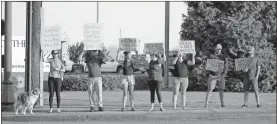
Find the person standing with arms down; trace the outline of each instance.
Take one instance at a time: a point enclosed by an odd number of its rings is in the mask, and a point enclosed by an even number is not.
[[[94,112],[95,110],[94,95],[95,89],[98,99],[99,112],[100,111],[104,111],[102,99],[102,84],[101,65],[107,61],[109,60],[107,56],[105,51],[100,52],[104,55],[101,55],[99,51],[100,50],[89,50],[87,51],[83,51],[78,58],[79,61],[84,61],[87,63],[88,71],[88,81],[89,79],[88,86],[89,100],[90,108],[90,112]]]
[[[208,88],[206,96],[205,108],[207,108],[210,100],[211,94],[217,83],[218,83],[219,93],[221,103],[221,107],[225,107],[224,100],[223,101],[224,96],[225,82],[225,78],[227,74],[228,67],[227,63],[227,59],[222,53],[221,55],[222,48],[221,44],[217,44],[215,47],[214,52],[208,56],[208,59],[215,59],[219,60],[224,61],[224,68],[222,72],[222,70],[216,71],[209,71],[210,73],[208,79]]]
[[[258,109],[260,106],[259,95],[258,80],[260,72],[260,67],[261,63],[259,58],[255,56],[255,49],[254,47],[250,47],[248,51],[249,58],[252,62],[252,67],[245,70],[244,71],[244,79],[243,83],[244,95],[244,105],[243,103],[242,108],[247,108],[249,93],[249,88],[252,83],[254,89],[255,95],[257,105]]]
[[[150,107],[149,111],[154,111],[155,92],[156,91],[159,103],[160,103],[160,111],[165,111],[165,109],[163,108],[161,92],[162,85],[163,81],[162,73],[162,64],[165,62],[166,58],[164,55],[164,60],[161,55],[157,54],[150,54],[150,58],[148,74],[149,74],[148,79],[148,83],[150,91],[151,105],[151,109]]]
[[[185,109],[186,99],[186,91],[189,83],[188,74],[189,73],[188,66],[191,66],[195,64],[195,54],[193,54],[192,59],[192,61],[187,60],[187,54],[183,54],[179,52],[176,58],[172,61],[172,63],[174,66],[175,76],[178,77],[174,80],[173,85],[173,109],[176,109],[177,99],[178,94],[181,84],[181,92],[180,90],[182,97],[182,109]]]
[[[135,111],[134,106],[134,99],[133,92],[135,84],[134,70],[134,66],[132,60],[131,61],[132,55],[130,51],[126,51],[122,54],[124,54],[124,61],[120,60],[120,50],[117,51],[117,56],[116,58],[119,63],[122,64],[123,68],[123,73],[124,77],[122,78],[121,82],[123,86],[123,95],[122,102],[123,100],[122,110],[124,113],[127,100],[127,93],[129,89],[129,94],[131,106],[131,111]]]
[[[50,93],[49,94],[49,104],[50,106],[49,113],[52,113],[53,109],[52,110],[53,104],[54,89],[56,90],[57,104],[57,112],[60,113],[61,111],[60,107],[61,99],[60,93],[62,84],[63,73],[65,72],[65,68],[61,61],[58,57],[58,52],[57,50],[53,50],[51,53],[53,57],[54,58],[50,58],[46,59],[43,54],[44,53],[42,50],[41,54],[43,62],[51,63],[50,64],[50,70],[48,80],[48,88]]]

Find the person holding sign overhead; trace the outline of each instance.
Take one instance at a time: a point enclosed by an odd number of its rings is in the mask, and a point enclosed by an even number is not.
[[[51,63],[50,64],[50,70],[48,80],[48,88],[50,93],[49,94],[49,104],[50,106],[49,113],[52,113],[53,99],[54,93],[54,89],[56,90],[57,104],[57,112],[60,113],[61,111],[60,107],[61,99],[60,92],[62,84],[63,73],[65,72],[65,68],[61,61],[58,57],[58,51],[56,50],[52,50],[51,55],[52,53],[53,58],[48,58],[47,60],[44,56],[43,51],[42,50],[41,54],[43,62]]]
[[[244,94],[244,105],[243,103],[242,108],[247,108],[249,89],[250,85],[252,84],[254,89],[255,95],[257,106],[259,109],[260,105],[258,87],[258,80],[260,72],[260,67],[261,63],[258,57],[255,56],[255,49],[254,47],[250,47],[248,51],[250,61],[251,60],[252,64],[248,67],[251,67],[244,70],[244,79],[243,88],[245,93]]]
[[[189,69],[188,71],[188,66],[191,66],[195,64],[195,55],[193,52],[192,61],[187,60],[187,54],[183,54],[179,51],[177,56],[172,62],[172,63],[174,66],[175,75],[177,76],[173,83],[173,109],[176,109],[177,99],[177,95],[179,91],[181,84],[181,91],[180,91],[182,95],[182,109],[185,109],[186,99],[186,92],[189,82],[188,75]]]
[[[223,99],[224,97],[225,82],[225,78],[227,73],[227,67],[228,67],[227,63],[227,59],[222,53],[221,55],[222,48],[221,44],[217,44],[214,49],[214,53],[210,54],[208,57],[208,59],[213,59],[217,60],[224,61],[224,69],[222,70],[213,71],[209,71],[208,84],[208,88],[206,96],[205,108],[207,108],[211,95],[212,92],[215,87],[216,84],[218,83],[219,92],[221,104],[221,107],[225,107]]]
[[[121,82],[123,86],[123,104],[122,109],[123,113],[125,111],[125,107],[127,100],[127,92],[129,89],[129,94],[131,106],[131,111],[135,111],[134,106],[134,99],[133,92],[135,84],[134,73],[134,66],[132,60],[131,61],[132,55],[130,51],[125,51],[124,54],[124,61],[120,60],[120,54],[121,52],[119,48],[117,52],[117,58],[116,56],[117,61],[123,65],[123,73],[124,77],[122,78]]]
[[[160,111],[165,111],[165,109],[163,108],[161,92],[163,76],[162,78],[162,65],[165,61],[166,59],[165,55],[163,59],[160,54],[150,54],[150,58],[151,60],[149,62],[149,66],[148,75],[149,73],[148,79],[148,83],[150,91],[151,103],[151,107],[149,111],[153,111],[154,110],[155,92],[156,91],[159,103],[160,103]]]
[[[84,61],[87,63],[88,71],[88,77],[89,81],[88,86],[89,99],[90,107],[90,112],[94,112],[95,110],[94,99],[94,95],[95,89],[98,99],[99,112],[100,111],[104,111],[102,99],[102,84],[101,69],[101,65],[107,61],[109,60],[106,54],[107,51],[102,50],[101,54],[99,50],[86,50],[88,51],[83,51],[78,58],[79,61]]]

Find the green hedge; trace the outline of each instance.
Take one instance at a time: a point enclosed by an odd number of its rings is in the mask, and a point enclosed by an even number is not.
[[[87,81],[88,83],[87,75],[66,75],[65,74],[64,79],[62,86],[62,90],[65,91],[86,91],[87,89]],[[122,88],[121,81],[122,75],[102,75],[103,85],[102,83],[103,89],[104,90],[115,91],[123,89]],[[147,77],[147,75],[136,75],[135,78],[135,82],[136,82],[135,86],[135,90],[148,90]]]

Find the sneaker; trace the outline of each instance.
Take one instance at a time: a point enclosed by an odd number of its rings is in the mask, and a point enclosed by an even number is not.
[[[241,108],[247,108],[248,106],[244,104],[244,105],[241,106]]]
[[[225,105],[221,105],[222,108],[227,107]]]
[[[260,108],[262,106],[259,104],[258,103],[257,108]]]
[[[208,105],[205,105],[204,108],[208,108]]]
[[[90,112],[94,112],[94,110],[95,112],[94,107],[90,107]]]
[[[131,108],[131,111],[135,111],[135,109],[133,108]]]
[[[51,107],[49,110],[49,113],[52,113],[53,109]]]
[[[125,108],[122,108],[121,111],[124,112],[125,112]]]
[[[99,111],[104,111],[104,108],[103,107],[99,107]]]
[[[154,111],[154,108],[151,108],[150,110],[149,108],[149,112]]]
[[[58,113],[61,113],[61,109],[59,107],[57,110]]]
[[[162,107],[161,106],[160,111],[164,111],[166,110]]]

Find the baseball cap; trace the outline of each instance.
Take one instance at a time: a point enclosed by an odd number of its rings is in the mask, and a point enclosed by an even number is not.
[[[217,44],[216,47],[216,49],[222,49],[222,45],[221,44]]]

